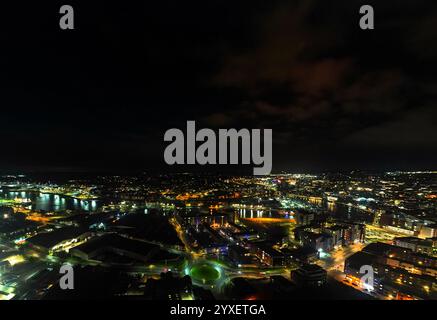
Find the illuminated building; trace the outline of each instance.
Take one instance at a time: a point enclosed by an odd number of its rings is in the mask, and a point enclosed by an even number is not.
[[[294,217],[296,221],[297,225],[302,226],[310,225],[315,219],[316,215],[315,213],[302,210],[301,210],[297,212],[296,212]]]
[[[248,250],[240,246],[234,245],[230,246],[229,245],[228,254],[229,258],[233,261],[235,265],[241,268],[248,267],[255,267],[254,259],[251,254]]]
[[[320,287],[325,285],[327,280],[327,272],[321,267],[317,265],[313,264],[303,264],[300,268],[296,270],[291,272],[291,278],[294,283],[299,286],[308,287]]]
[[[79,244],[88,240],[92,236],[92,232],[85,228],[77,227],[65,227],[49,232],[41,232],[34,236],[26,240],[32,247],[38,250],[45,252],[50,252],[67,250]]]
[[[251,250],[260,261],[265,264],[269,266],[282,266],[286,264],[286,262],[285,255],[281,252],[273,248],[270,244],[262,242],[258,242],[260,243],[252,243],[251,246]]]
[[[399,299],[403,297],[407,297],[419,299],[428,299],[433,297],[437,298],[437,284],[436,275],[431,275],[423,273],[418,273],[410,268],[415,265],[406,263],[402,260],[395,257],[396,252],[403,255],[403,257],[407,257],[409,253],[407,249],[392,246],[384,244],[377,243],[369,245],[360,252],[355,253],[346,259],[345,263],[344,272],[347,278],[357,286],[361,286],[360,278],[365,274],[360,273],[362,266],[371,266],[373,269],[374,280],[373,287],[376,292],[387,297],[392,297],[395,299]]]
[[[432,255],[437,253],[437,247],[433,246],[433,241],[426,239],[427,240],[414,237],[398,237],[393,240],[394,245],[412,250],[413,252],[426,254],[428,255]]]
[[[433,238],[437,237],[437,224],[432,224],[434,225],[423,225],[421,228],[418,236],[421,238],[425,239],[426,238]]]

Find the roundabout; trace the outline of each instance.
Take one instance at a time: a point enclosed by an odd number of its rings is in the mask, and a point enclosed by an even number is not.
[[[222,272],[219,267],[209,263],[204,262],[197,264],[193,265],[189,271],[189,274],[194,282],[205,285],[212,285],[216,283],[222,276]]]

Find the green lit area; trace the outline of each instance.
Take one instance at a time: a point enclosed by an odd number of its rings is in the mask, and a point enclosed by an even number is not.
[[[5,205],[14,204],[15,202],[14,200],[6,199],[0,199],[0,205]]]
[[[204,263],[193,266],[190,271],[190,275],[194,281],[199,282],[205,284],[210,284],[220,279],[221,275],[219,268],[207,263]]]

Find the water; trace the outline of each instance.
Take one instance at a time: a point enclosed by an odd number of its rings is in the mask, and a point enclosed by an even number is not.
[[[52,194],[47,194],[36,192],[20,192],[8,191],[2,190],[4,191],[0,191],[0,199],[8,199],[12,200],[17,198],[20,199],[29,199],[32,203],[29,207],[35,211],[40,211],[57,212],[69,210],[94,212],[99,209],[101,205],[100,201],[96,200],[80,200],[60,195]]]
[[[354,207],[339,203],[329,203],[329,202],[325,204],[324,208],[335,218],[353,222],[372,223],[374,218],[374,214],[365,211]]]
[[[254,218],[259,219],[263,218],[268,219],[268,218],[287,219],[292,219],[293,217],[292,213],[288,211],[281,211],[268,209],[264,210],[254,209],[238,209],[234,212],[241,218]]]

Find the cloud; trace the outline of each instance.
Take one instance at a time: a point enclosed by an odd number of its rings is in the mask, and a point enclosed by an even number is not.
[[[207,116],[203,119],[207,124],[212,126],[215,127],[225,127],[232,124],[233,123],[233,119],[230,114],[216,112],[212,114]]]
[[[314,63],[304,61],[315,52],[330,50],[338,44],[338,38],[335,30],[324,28],[311,23],[308,20],[314,9],[314,1],[299,1],[291,4],[278,6],[272,13],[260,21],[261,29],[257,35],[259,45],[244,52],[240,53],[231,52],[225,59],[223,67],[218,74],[214,77],[213,82],[218,85],[244,88],[255,94],[264,92],[263,87],[269,88],[269,84],[286,84],[291,85],[295,84],[303,86],[308,85],[309,89],[330,86],[339,76],[338,74],[343,72],[347,62],[340,58],[323,59]]]
[[[392,120],[378,125],[365,128],[356,132],[343,140],[343,145],[348,146],[354,146],[388,149],[408,147],[408,150],[425,148],[431,151],[437,151],[437,109],[434,107],[425,107],[419,109],[410,111],[400,115]]]
[[[420,10],[412,9],[410,3],[402,2],[402,14],[388,5],[377,3],[375,9],[381,18],[384,14],[388,19],[378,21],[379,33],[365,34],[357,26],[358,9],[361,1],[351,1],[345,6],[333,5],[312,1],[296,1],[291,4],[279,5],[262,19],[256,35],[257,45],[245,50],[229,50],[218,73],[213,78],[212,83],[215,87],[238,89],[245,100],[234,108],[222,111],[210,117],[216,123],[238,124],[244,127],[267,127],[274,128],[276,142],[291,147],[308,143],[328,146],[336,143],[350,149],[358,145],[379,148],[385,147],[400,148],[416,147],[434,139],[430,138],[435,127],[427,115],[433,111],[426,108],[418,111],[418,106],[426,103],[425,93],[435,92],[435,87],[422,77],[427,71],[421,68],[413,70],[417,56],[412,55],[416,50],[404,50],[403,43],[416,44],[422,49],[426,41],[429,46],[437,47],[429,42],[431,20],[427,18],[412,29],[424,31],[416,41],[411,38],[410,26],[421,19]],[[427,49],[421,56],[426,57],[433,49]],[[425,2],[419,1],[422,8]]]

